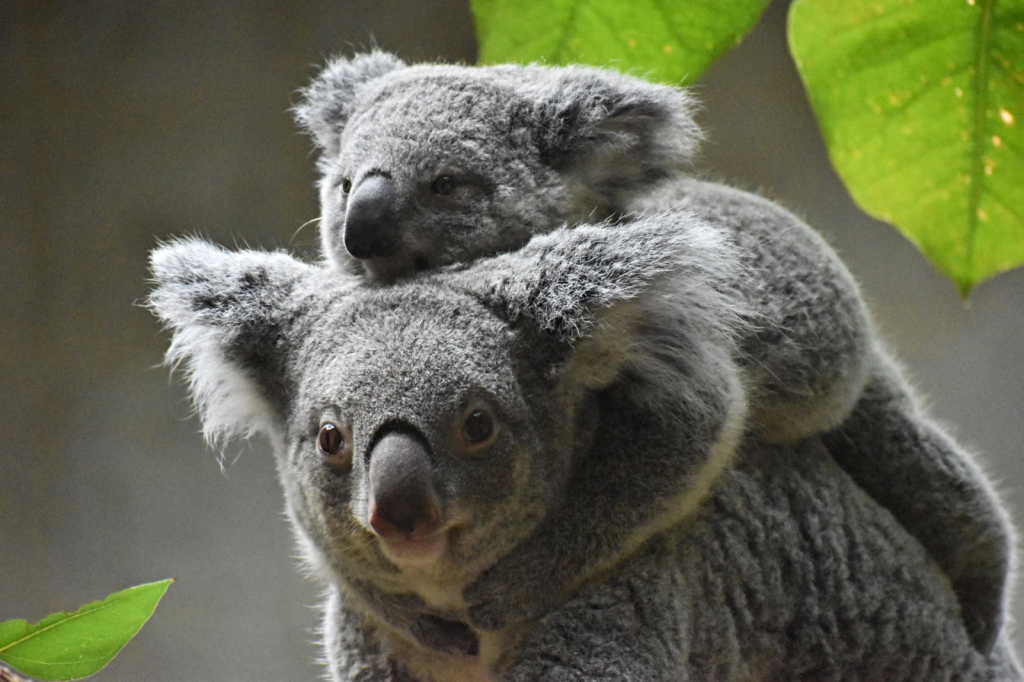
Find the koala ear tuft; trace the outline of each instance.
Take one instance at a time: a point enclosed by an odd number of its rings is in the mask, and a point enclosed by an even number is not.
[[[341,133],[351,114],[356,91],[361,85],[407,65],[394,55],[378,50],[374,50],[368,53],[356,55],[350,59],[341,57],[330,60],[315,78],[309,86],[300,90],[302,101],[291,110],[295,119],[304,132],[311,136],[318,147],[329,154],[337,152]]]
[[[738,397],[742,392],[733,362],[737,340],[752,318],[742,296],[748,273],[727,234],[686,211],[676,210],[637,218],[627,223],[566,228],[535,238],[517,252],[508,253],[438,276],[457,278],[455,284],[473,294],[512,322],[527,320],[571,354],[563,369],[575,384],[591,389],[603,389],[618,378],[626,366],[649,379],[657,391],[672,393],[665,404],[677,406],[680,400],[700,406],[699,396],[689,394],[705,379],[714,383],[714,376],[729,377],[731,390]]]
[[[296,315],[295,289],[311,267],[281,253],[232,252],[193,238],[162,245],[151,254],[154,288],[147,305],[174,334],[165,362],[173,367],[184,366],[194,401],[209,441],[228,434],[274,433],[281,418],[274,406],[283,405],[287,379],[282,368],[288,338],[287,329]]]
[[[539,97],[536,114],[539,119],[536,141],[544,161],[562,172],[579,191],[591,194],[595,204],[617,212],[624,209],[633,195],[648,190],[653,183],[675,174],[689,166],[702,138],[702,134],[694,119],[695,101],[686,90],[651,83],[612,71],[582,67],[558,68],[526,67],[533,72],[534,91]]]
[[[536,339],[549,359],[547,369],[568,390],[612,390],[657,418],[671,424],[681,413],[700,414],[723,407],[734,421],[741,419],[747,402],[738,366],[739,340],[755,318],[744,299],[751,275],[727,232],[684,210],[671,210],[623,223],[565,228],[533,239],[522,249],[439,275],[461,277],[461,286],[518,327],[530,341]]]

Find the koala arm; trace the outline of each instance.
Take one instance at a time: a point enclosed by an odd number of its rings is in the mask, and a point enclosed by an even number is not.
[[[1006,581],[1012,566],[1013,534],[1007,515],[976,463],[954,440],[924,414],[894,362],[879,346],[875,352],[873,374],[850,417],[822,438],[833,458],[868,494],[889,511],[926,549],[950,580],[960,602],[961,617],[974,645],[984,653],[990,651],[1005,622]]]

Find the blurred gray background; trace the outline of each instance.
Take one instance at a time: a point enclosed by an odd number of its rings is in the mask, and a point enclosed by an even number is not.
[[[286,110],[325,56],[377,44],[406,58],[473,62],[477,50],[467,1],[359,0],[289,2],[180,0],[47,2],[8,0],[0,5],[0,620],[40,617],[142,582],[178,577],[152,621],[97,680],[315,680],[322,671],[315,663],[316,589],[299,575],[270,456],[262,442],[230,446],[226,474],[203,443],[181,386],[159,364],[168,339],[144,308],[147,252],[162,238],[198,233],[226,245],[252,245],[315,254],[315,227],[302,225],[318,214],[310,146],[294,127]],[[949,283],[894,230],[859,213],[831,169],[784,41],[785,2],[775,3],[750,38],[710,70],[698,87],[709,137],[699,167],[781,201],[820,229],[844,256],[873,305],[878,323],[930,400],[934,412],[982,457],[1024,528],[1021,451],[1024,436],[1024,271],[1011,272],[979,287],[965,306]],[[1015,610],[1024,621],[1024,593]]]

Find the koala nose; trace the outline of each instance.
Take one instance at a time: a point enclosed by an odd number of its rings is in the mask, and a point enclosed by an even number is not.
[[[420,438],[405,432],[392,432],[381,438],[370,452],[369,480],[370,486],[370,525],[383,539],[414,540],[426,539],[433,535],[440,525],[440,514],[432,483],[432,468],[427,448]]]
[[[399,237],[395,218],[397,193],[392,179],[381,175],[371,175],[361,182],[349,199],[346,213],[343,238],[346,250],[355,258],[360,259],[385,258],[396,254],[399,249]]]

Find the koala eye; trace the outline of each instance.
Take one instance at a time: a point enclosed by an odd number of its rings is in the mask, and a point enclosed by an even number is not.
[[[476,410],[470,413],[463,424],[463,434],[468,443],[473,444],[479,444],[488,440],[494,432],[494,424],[493,419],[489,413],[483,410]]]
[[[434,194],[445,196],[450,195],[456,188],[458,184],[457,180],[452,175],[441,175],[432,183],[431,188]]]
[[[352,459],[352,441],[350,431],[345,427],[332,422],[324,422],[320,428],[317,441],[318,448],[326,463],[333,468],[344,468],[350,466]]]
[[[350,178],[347,177],[342,179],[341,185],[341,189],[344,194],[349,194],[351,190],[352,186],[352,182]]]
[[[474,454],[492,445],[497,439],[499,429],[498,424],[491,410],[485,407],[475,406],[467,410],[458,424],[454,435],[456,450],[462,454]]]

